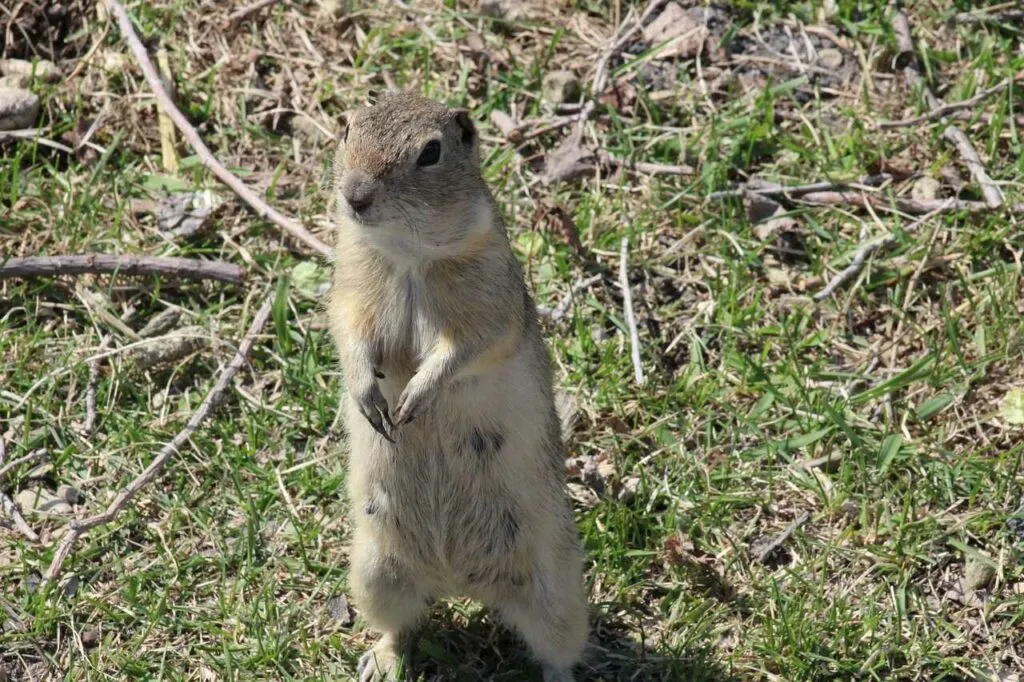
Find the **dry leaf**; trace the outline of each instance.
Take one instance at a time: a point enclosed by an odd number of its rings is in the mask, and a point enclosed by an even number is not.
[[[643,29],[643,38],[658,50],[654,57],[659,59],[690,58],[697,56],[710,32],[703,22],[697,20],[693,13],[686,11],[678,2],[669,2],[654,21]]]

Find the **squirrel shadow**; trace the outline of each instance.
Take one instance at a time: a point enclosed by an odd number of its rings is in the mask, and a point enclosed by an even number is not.
[[[483,611],[464,616],[451,608],[431,619],[431,623],[421,632],[417,650],[410,668],[410,679],[420,682],[470,682],[484,680],[495,682],[536,682],[542,679],[540,667],[530,656],[525,645],[514,632]],[[691,650],[678,654],[665,653],[636,639],[635,629],[605,613],[593,613],[591,619],[588,646],[583,662],[575,668],[576,682],[654,682],[684,680],[691,682],[735,682],[736,678],[726,672],[707,651]]]

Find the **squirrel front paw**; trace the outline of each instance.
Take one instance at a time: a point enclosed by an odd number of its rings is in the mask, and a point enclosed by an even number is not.
[[[375,379],[354,392],[353,396],[362,415],[380,435],[390,442],[395,442],[390,432],[394,427],[389,415],[389,407]]]
[[[398,427],[408,423],[418,416],[434,399],[438,387],[437,382],[431,380],[428,374],[418,373],[408,383],[396,403],[393,422],[394,426]]]

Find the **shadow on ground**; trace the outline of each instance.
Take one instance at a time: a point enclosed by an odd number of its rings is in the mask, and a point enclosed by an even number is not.
[[[542,679],[540,667],[530,658],[521,640],[492,616],[479,612],[469,617],[468,622],[451,611],[434,617],[422,632],[417,653],[411,667],[411,679],[427,682],[467,682],[483,680],[498,682],[536,682]],[[590,636],[591,647],[586,661],[575,670],[577,682],[648,681],[735,682],[735,678],[730,675],[704,651],[684,651],[674,655],[665,648],[642,645],[633,628],[606,616],[592,616]]]

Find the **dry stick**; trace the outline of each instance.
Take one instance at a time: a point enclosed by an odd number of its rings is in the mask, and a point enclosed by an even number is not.
[[[896,241],[895,235],[888,235],[868,242],[859,247],[849,265],[834,276],[823,289],[812,297],[815,302],[820,302],[828,298],[839,288],[857,276],[863,269],[868,257],[876,251],[888,246]],[[906,227],[904,231],[909,231],[946,209],[941,206],[915,220]],[[954,203],[956,200],[948,199],[945,203]]]
[[[1003,203],[1002,193],[988,175],[976,151],[970,141],[962,131],[950,123],[943,132],[943,136],[955,146],[965,161],[975,181],[980,185],[987,205],[993,209],[999,208]],[[944,105],[928,88],[921,77],[911,53],[911,59],[903,68],[904,77],[912,84],[919,85],[931,110],[937,110]],[[889,5],[895,12],[892,24],[893,30],[897,35],[901,50],[908,45],[913,49],[913,42],[910,34],[909,23],[903,10],[898,8],[898,3],[894,0]]]
[[[611,60],[625,45],[628,40],[642,27],[644,22],[658,7],[662,5],[664,0],[650,0],[638,20],[625,31],[623,26],[619,26],[608,49],[603,52],[597,63],[593,80],[591,85],[589,97],[576,117],[576,126],[573,138],[573,144],[577,146],[581,145],[584,129],[584,124],[591,116],[596,106],[597,99],[603,92],[607,84],[608,76],[608,67]]]
[[[761,196],[776,196],[787,195],[795,197],[817,192],[855,188],[859,185],[870,186],[882,184],[893,179],[892,174],[881,173],[877,174],[867,175],[855,181],[825,181],[800,185],[775,185],[750,187],[745,184],[736,189],[719,191],[709,194],[707,198],[713,200],[743,196],[749,194]]]
[[[239,24],[245,19],[251,15],[265,8],[273,5],[281,0],[257,0],[257,1],[234,12],[228,17],[226,23],[227,27],[233,27]]]
[[[763,548],[758,554],[757,558],[760,563],[765,563],[773,552],[780,547],[801,527],[808,522],[811,516],[807,511],[791,523],[786,529]]]
[[[46,456],[47,452],[45,449],[37,449],[23,456],[5,464],[1,463],[4,458],[0,457],[0,464],[4,464],[0,468],[0,480],[11,471],[22,465],[42,459]]]
[[[571,288],[569,293],[563,298],[555,308],[551,309],[538,306],[538,314],[543,317],[546,317],[554,321],[560,320],[568,311],[577,296],[584,291],[601,280],[603,276],[599,274],[587,278],[578,280]]]
[[[89,377],[86,390],[86,417],[82,429],[84,435],[88,436],[92,434],[97,417],[96,400],[97,383],[99,378],[100,360],[96,359],[89,362]],[[102,340],[97,350],[101,352],[105,350],[111,339],[109,336],[105,336]]]
[[[1010,10],[1003,12],[977,13],[963,13],[957,14],[954,18],[954,22],[959,23],[1001,23],[1015,21],[1024,21],[1024,10]]]
[[[836,191],[828,192],[812,192],[799,197],[799,202],[825,206],[852,206],[866,209],[868,208],[890,212],[897,211],[912,215],[921,215],[937,211],[951,212],[960,210],[974,213],[991,210],[985,202],[964,200],[920,199],[910,199],[899,197],[889,199],[878,195]],[[1024,212],[1024,204],[1018,204],[1008,207],[1010,213]]]
[[[199,428],[245,363],[257,336],[265,325],[271,313],[274,297],[272,288],[252,321],[233,358],[221,373],[215,385],[181,431],[163,447],[142,473],[120,490],[104,512],[80,521],[72,520],[55,553],[45,577],[46,582],[55,580],[78,538],[91,529],[111,522],[134,497],[142,489],[153,481],[167,463]]]
[[[10,498],[6,493],[0,492],[0,505],[8,516],[13,520],[16,527],[23,535],[32,542],[38,542],[39,538],[32,528],[27,524],[18,507]],[[6,456],[6,450],[4,440],[0,436],[0,478],[5,473],[15,466],[26,461],[29,456],[23,457],[16,460],[8,465],[4,465],[4,460]]]
[[[1024,71],[1011,78],[1006,79],[995,86],[989,88],[966,100],[950,104],[943,104],[922,115],[908,119],[881,121],[876,124],[879,129],[891,129],[914,126],[929,121],[944,117],[955,112],[970,108],[987,98],[999,93],[1009,87],[1011,83],[1024,79]]]
[[[155,96],[179,130],[196,152],[205,166],[254,210],[262,218],[270,221],[292,236],[310,246],[328,260],[332,259],[332,249],[297,222],[275,210],[219,162],[202,140],[196,130],[176,107],[164,88],[159,77],[124,8],[117,0],[104,0],[115,16],[121,31]]]
[[[40,256],[0,260],[0,279],[15,277],[23,278],[106,273],[129,275],[158,275],[197,280],[209,279],[233,283],[242,283],[243,271],[236,265],[220,261],[212,261],[175,257],[155,257],[105,254],[89,254],[69,256]]]
[[[619,274],[627,325],[629,329],[632,362],[633,362],[636,383],[641,386],[645,383],[645,379],[641,362],[639,339],[629,283],[627,262],[628,252],[628,238],[623,237],[621,241],[620,254],[620,270]]]

